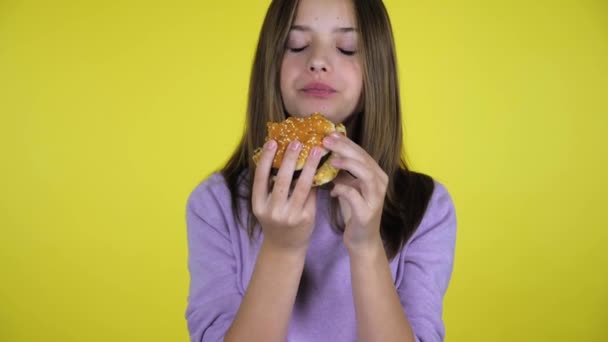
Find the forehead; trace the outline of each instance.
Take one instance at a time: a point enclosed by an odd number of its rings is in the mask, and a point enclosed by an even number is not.
[[[300,0],[297,10],[294,25],[304,25],[313,27],[317,29],[334,29],[337,27],[356,27],[356,19],[352,0]]]

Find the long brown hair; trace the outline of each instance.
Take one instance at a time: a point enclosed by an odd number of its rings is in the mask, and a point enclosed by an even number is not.
[[[432,177],[409,170],[403,150],[403,138],[395,46],[389,17],[382,0],[353,0],[360,42],[360,53],[363,72],[363,87],[362,110],[352,115],[345,123],[349,138],[366,150],[390,177],[381,222],[381,234],[387,255],[391,260],[406,243],[421,221],[434,188]],[[255,234],[257,221],[252,213],[250,196],[255,168],[252,159],[254,149],[262,145],[266,134],[266,122],[271,121],[283,121],[287,116],[282,101],[279,84],[281,64],[288,35],[293,24],[299,0],[273,0],[267,12],[261,31],[254,59],[250,82],[245,130],[238,146],[221,171],[231,193],[231,204],[236,221],[243,225],[243,220],[239,213],[242,205],[241,199],[245,199],[248,205],[247,216],[247,228],[250,238]],[[339,230],[345,229],[339,219],[337,199],[332,199],[330,206],[332,225]]]

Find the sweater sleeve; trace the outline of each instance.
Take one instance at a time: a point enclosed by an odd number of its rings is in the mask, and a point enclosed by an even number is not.
[[[403,278],[397,289],[402,304],[415,336],[417,342],[431,342],[444,341],[445,335],[445,329],[442,317],[443,307],[443,300],[452,274],[455,248],[456,230],[456,219],[454,206],[450,195],[444,186],[436,182],[434,191],[424,217],[418,229],[412,237],[404,252],[403,261]]]
[[[191,342],[211,342],[222,341],[234,318],[241,302],[242,296],[237,286],[235,257],[230,238],[228,223],[226,217],[222,212],[217,196],[213,193],[210,185],[203,183],[189,196],[186,208],[187,236],[188,246],[188,266],[190,274],[190,282],[186,317]]]

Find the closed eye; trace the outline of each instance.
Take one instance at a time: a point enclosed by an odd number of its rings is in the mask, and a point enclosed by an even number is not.
[[[300,52],[304,50],[307,46],[302,46],[304,47],[296,48],[289,48],[288,46],[288,50],[292,52]]]
[[[339,51],[343,54],[349,56],[353,56],[358,51],[353,50],[349,50],[338,48]]]

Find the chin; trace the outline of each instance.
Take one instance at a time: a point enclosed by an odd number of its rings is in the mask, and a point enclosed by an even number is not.
[[[331,106],[326,106],[320,105],[322,106],[308,106],[299,108],[293,113],[289,112],[293,116],[300,118],[304,118],[309,116],[315,113],[323,113],[326,118],[331,121],[335,123],[340,123],[341,120],[337,120],[341,115],[336,115],[335,110],[332,109]]]

